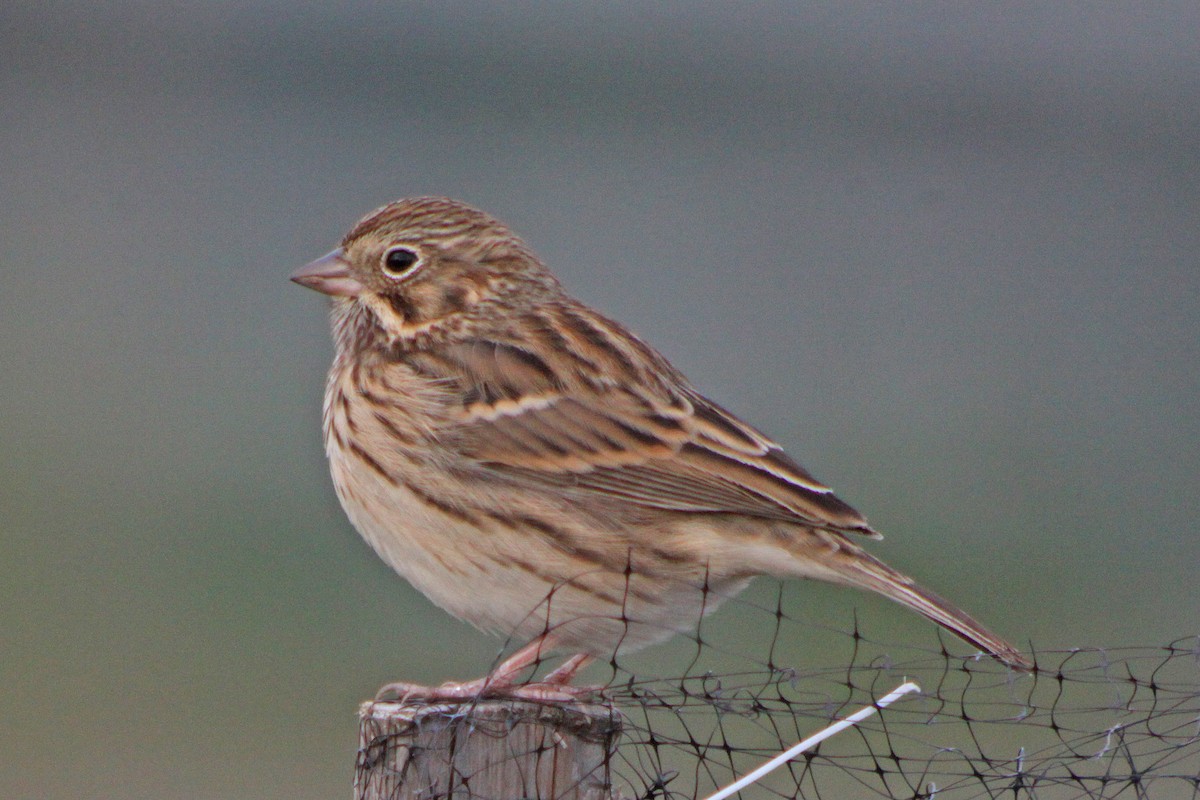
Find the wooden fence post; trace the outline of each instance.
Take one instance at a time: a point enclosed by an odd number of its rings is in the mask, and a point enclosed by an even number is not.
[[[609,765],[621,730],[621,717],[614,707],[598,704],[546,704],[504,699],[461,703],[410,704],[390,703],[365,703],[360,709],[360,744],[355,767],[354,800],[580,800],[612,800]]]

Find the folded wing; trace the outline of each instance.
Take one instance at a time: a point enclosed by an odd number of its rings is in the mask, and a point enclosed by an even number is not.
[[[678,376],[675,382],[647,380],[575,380],[520,346],[478,342],[440,353],[438,371],[460,385],[463,402],[454,437],[464,455],[505,476],[542,487],[569,492],[597,493],[650,507],[687,512],[745,514],[878,537],[862,516],[783,452],[778,445],[695,391]]]

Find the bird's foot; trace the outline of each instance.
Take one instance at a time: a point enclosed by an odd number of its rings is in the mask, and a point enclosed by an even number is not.
[[[448,682],[436,687],[400,682],[387,684],[376,693],[375,702],[461,702],[489,698],[506,698],[528,700],[536,702],[561,702],[586,701],[599,694],[602,687],[571,686],[570,682],[578,672],[592,660],[591,656],[580,654],[574,656],[549,673],[540,682],[517,683],[516,675],[531,662],[522,652],[507,661],[488,677],[466,682]]]
[[[459,703],[485,699],[511,699],[538,702],[585,702],[591,700],[601,692],[602,687],[574,686],[559,682],[544,681],[519,684],[492,681],[487,678],[464,682],[449,682],[435,687],[403,682],[390,683],[380,688],[375,697],[375,702],[404,703],[416,702],[431,703],[443,702]]]

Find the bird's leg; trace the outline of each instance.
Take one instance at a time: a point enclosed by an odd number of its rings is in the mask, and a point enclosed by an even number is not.
[[[547,702],[561,701],[587,701],[600,692],[602,687],[573,686],[569,684],[578,672],[594,659],[591,655],[582,653],[573,656],[549,673],[539,682],[513,686],[505,693],[511,696],[528,700]]]
[[[521,648],[501,663],[487,677],[465,682],[449,682],[437,687],[428,687],[407,683],[389,683],[376,693],[376,702],[405,702],[409,700],[438,701],[458,701],[489,697],[505,697],[541,701],[568,701],[585,699],[597,690],[590,687],[573,687],[568,684],[578,671],[591,661],[592,657],[586,654],[577,654],[549,673],[544,680],[535,683],[517,684],[517,678],[526,669],[540,662],[543,654],[553,646],[548,636],[540,636]]]
[[[378,691],[375,698],[377,702],[393,700],[403,702],[409,700],[442,701],[471,699],[494,694],[504,694],[516,684],[517,676],[524,670],[540,661],[542,652],[547,647],[546,636],[541,636],[528,643],[506,659],[484,678],[463,682],[448,682],[436,687],[429,687],[402,682],[387,684]]]
[[[570,683],[578,671],[586,666],[593,660],[593,656],[581,653],[573,656],[545,676],[541,683],[553,685],[565,685]]]

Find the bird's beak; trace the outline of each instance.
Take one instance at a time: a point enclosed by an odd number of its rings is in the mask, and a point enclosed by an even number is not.
[[[349,264],[342,249],[338,248],[299,269],[290,276],[291,280],[305,287],[333,296],[354,297],[360,294],[365,287],[351,275]]]

